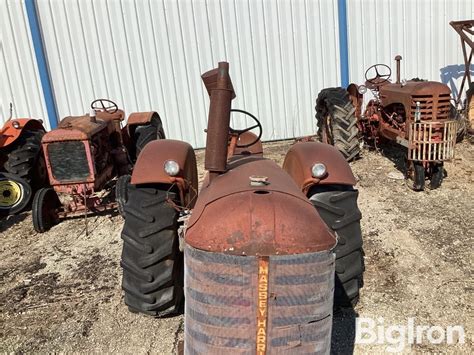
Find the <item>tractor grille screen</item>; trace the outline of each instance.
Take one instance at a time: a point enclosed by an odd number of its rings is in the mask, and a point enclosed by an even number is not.
[[[56,142],[48,145],[48,154],[53,176],[57,180],[63,182],[76,182],[85,180],[90,174],[88,162],[84,143],[81,141],[64,141],[62,142]]]
[[[331,334],[334,281],[334,254],[328,251],[313,253],[282,256],[275,255],[268,258],[264,267],[261,264],[262,260],[252,256],[239,256],[202,251],[185,245],[185,348],[184,354],[258,354],[263,353],[308,354],[312,353],[329,354]]]

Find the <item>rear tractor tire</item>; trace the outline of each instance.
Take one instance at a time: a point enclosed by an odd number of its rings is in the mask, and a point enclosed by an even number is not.
[[[178,211],[174,209],[168,200],[176,200],[178,194],[160,186],[142,185],[129,185],[128,198],[124,206],[125,214],[125,222],[122,232],[123,245],[121,265],[123,269],[123,276],[122,287],[125,293],[125,302],[131,312],[139,312],[158,317],[168,316],[178,313],[182,308],[184,297],[183,286],[184,282],[183,267],[183,253],[179,250],[178,229]]]
[[[59,222],[58,211],[61,205],[60,201],[54,189],[50,188],[43,188],[38,190],[34,197],[32,207],[32,216],[34,229],[39,233],[43,233],[47,231]]]
[[[13,174],[5,173],[0,173],[0,215],[6,215],[17,214],[27,207],[31,199],[32,191],[30,184],[24,179]]]
[[[15,147],[8,154],[8,158],[4,166],[5,169],[8,173],[16,175],[22,178],[34,187],[37,188],[44,186],[47,181],[47,172],[41,148],[41,140],[44,134],[44,131],[31,131],[27,130],[22,133],[17,142],[13,143]]]
[[[141,152],[148,143],[152,141],[166,138],[165,135],[161,120],[158,118],[153,118],[151,122],[147,124],[136,127],[134,132],[135,152],[135,159],[138,159],[138,157]]]
[[[342,88],[327,88],[320,92],[316,101],[316,115],[318,130],[318,137],[321,142],[335,146],[343,155],[347,161],[351,161],[357,158],[360,154],[360,147],[359,132],[357,124],[357,118],[355,114],[356,110],[351,101],[348,92]]]
[[[334,250],[336,257],[335,266],[336,270],[334,300],[334,309],[355,306],[359,298],[359,291],[363,286],[363,274],[365,270],[363,244],[360,222],[361,218],[361,213],[357,206],[358,191],[353,189],[352,186],[340,185],[325,186],[317,185],[311,188],[308,196],[318,212],[320,216],[330,229],[336,233],[337,237],[337,244]]]

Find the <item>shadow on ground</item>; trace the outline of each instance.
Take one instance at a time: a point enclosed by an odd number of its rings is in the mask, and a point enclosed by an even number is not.
[[[26,219],[28,213],[24,212],[22,213],[17,215],[3,216],[0,217],[0,232],[4,232],[5,231],[14,225]]]
[[[353,308],[346,308],[346,309],[335,310],[333,317],[332,333],[331,342],[331,354],[345,355],[346,354],[353,354],[354,350],[355,338],[355,320],[358,315]]]

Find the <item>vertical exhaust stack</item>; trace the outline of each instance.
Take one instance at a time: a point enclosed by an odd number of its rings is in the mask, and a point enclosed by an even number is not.
[[[227,159],[227,152],[231,106],[231,100],[235,98],[235,95],[229,74],[229,63],[225,62],[220,62],[217,68],[207,72],[201,76],[210,97],[210,108],[208,120],[207,137],[205,157],[205,169],[209,171],[211,177],[216,175],[212,173],[222,173],[226,171]]]
[[[400,78],[400,63],[402,59],[403,58],[399,55],[398,54],[395,58],[395,60],[397,63],[397,69],[396,76],[397,74],[396,84],[400,84],[401,83]]]

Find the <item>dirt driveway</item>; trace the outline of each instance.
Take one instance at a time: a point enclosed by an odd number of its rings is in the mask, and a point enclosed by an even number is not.
[[[463,325],[466,335],[465,344],[455,346],[422,344],[405,346],[404,352],[425,352],[474,353],[472,340],[473,322],[473,277],[474,146],[466,142],[457,146],[457,160],[446,166],[448,174],[441,189],[416,193],[407,188],[396,167],[401,157],[389,150],[385,154],[365,151],[362,158],[352,164],[360,192],[359,203],[363,216],[362,224],[366,256],[365,286],[359,303],[354,312],[349,311],[335,315],[333,342],[333,351],[339,353],[382,353],[387,345],[380,344],[370,345],[354,344],[354,316],[383,319],[384,325],[404,325],[411,316],[416,325]],[[36,234],[32,228],[31,212],[0,220],[0,352],[64,352],[173,353],[183,332],[183,316],[160,320],[129,313],[122,300],[120,258],[122,241],[119,236],[123,222],[120,216],[111,214],[91,217],[89,221],[89,235],[85,236],[84,219],[73,219],[65,221],[44,234]],[[281,162],[291,142],[266,143],[266,156]],[[202,150],[198,155],[201,164],[203,156]]]

